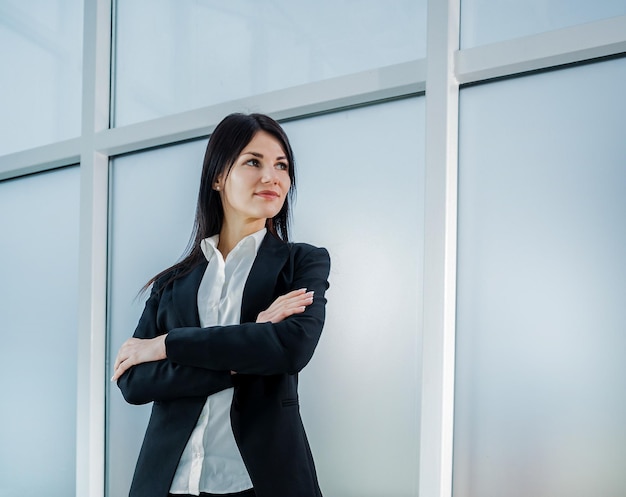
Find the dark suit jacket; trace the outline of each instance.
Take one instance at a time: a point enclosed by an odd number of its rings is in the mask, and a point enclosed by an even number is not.
[[[311,358],[323,328],[330,262],[327,250],[304,244],[286,244],[267,234],[261,245],[244,289],[240,325],[200,328],[197,305],[197,291],[207,263],[200,264],[189,274],[165,285],[166,277],[155,282],[134,336],[147,339],[167,332],[166,345],[167,359],[138,365],[131,368],[119,379],[118,384],[126,400],[134,404],[155,402],[138,460],[130,492],[130,497],[166,497],[181,455],[200,414],[207,396],[231,386],[235,387],[231,416],[234,435],[258,497],[321,497],[313,461],[300,416],[297,389],[297,374]],[[302,314],[294,315],[278,323],[254,323],[258,314],[267,308],[278,296],[300,287],[315,291],[314,300]]]

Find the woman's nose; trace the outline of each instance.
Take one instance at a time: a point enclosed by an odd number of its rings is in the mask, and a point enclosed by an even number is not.
[[[264,167],[263,170],[262,181],[264,182],[271,183],[276,182],[278,177],[274,168],[272,167]]]

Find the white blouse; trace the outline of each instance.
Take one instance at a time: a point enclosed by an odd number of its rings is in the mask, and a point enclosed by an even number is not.
[[[233,436],[230,415],[230,411],[234,389],[229,388],[208,397],[195,427],[183,452],[170,489],[170,493],[198,495],[202,492],[218,494],[239,492],[252,488],[252,484]],[[199,287],[197,298],[200,323],[202,327],[230,325],[240,323],[240,318],[243,290],[257,253],[266,232],[265,228],[242,239],[227,256],[225,262],[218,248],[219,234],[201,241],[201,248],[209,263],[206,269]]]

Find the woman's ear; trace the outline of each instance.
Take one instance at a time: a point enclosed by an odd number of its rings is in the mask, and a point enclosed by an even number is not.
[[[213,190],[218,191],[220,191],[222,188],[222,183],[221,174],[214,182],[212,186]]]

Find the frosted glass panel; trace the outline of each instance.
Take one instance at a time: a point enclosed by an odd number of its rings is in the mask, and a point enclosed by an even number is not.
[[[461,47],[467,48],[544,32],[622,15],[626,15],[626,0],[461,0]]]
[[[2,357],[0,364],[0,390],[2,394],[0,409],[0,496],[36,496],[66,497],[75,495],[77,352],[77,301],[79,170],[74,167],[23,178],[0,182],[0,284],[2,291],[0,302]]]
[[[423,194],[424,100],[416,98],[287,123],[285,127],[293,142],[298,168],[298,196],[293,239],[328,247],[332,257],[327,324],[314,359],[300,375],[302,412],[324,494],[341,497],[374,496],[407,497],[416,495],[419,437],[419,405],[421,268],[423,237]],[[185,247],[192,224],[205,140],[114,160],[112,168],[112,189],[110,335],[113,351],[133,332],[145,299],[133,300],[138,288],[151,276],[173,262]],[[108,475],[109,496],[124,495],[128,487],[150,409],[126,405],[114,386],[110,395]]]
[[[80,124],[82,44],[82,0],[1,0],[0,5],[0,85],[0,155],[74,137],[80,135]]]
[[[286,0],[267,2],[202,0],[191,2],[172,0],[135,0],[117,2],[116,33],[115,125],[119,126],[195,108],[420,58],[425,56],[426,24],[426,0],[322,0],[314,2],[297,2]]]
[[[109,309],[109,330],[110,356],[108,378],[112,375],[112,361],[122,343],[133,334],[147,295],[138,297],[138,291],[152,276],[174,263],[184,251],[192,228],[200,175],[206,140],[123,157],[112,160],[111,179]],[[111,384],[108,406],[107,441],[108,445],[107,464],[108,495],[112,497],[127,495],[150,411],[150,406],[132,406],[126,403],[116,385]]]
[[[300,376],[302,414],[316,463],[323,495],[342,497],[412,497],[417,495],[418,481],[419,415],[421,356],[421,285],[423,249],[424,98],[414,98],[288,123],[284,126],[294,145],[299,170],[298,199],[295,215],[294,239],[328,247],[332,261],[327,322],[314,358]]]
[[[626,494],[626,332],[626,222],[626,142],[622,134],[626,126],[626,102],[623,97],[623,83],[626,79],[626,60],[621,59],[474,87],[462,90],[461,107],[458,306],[454,481],[454,497],[530,496],[611,497]]]

